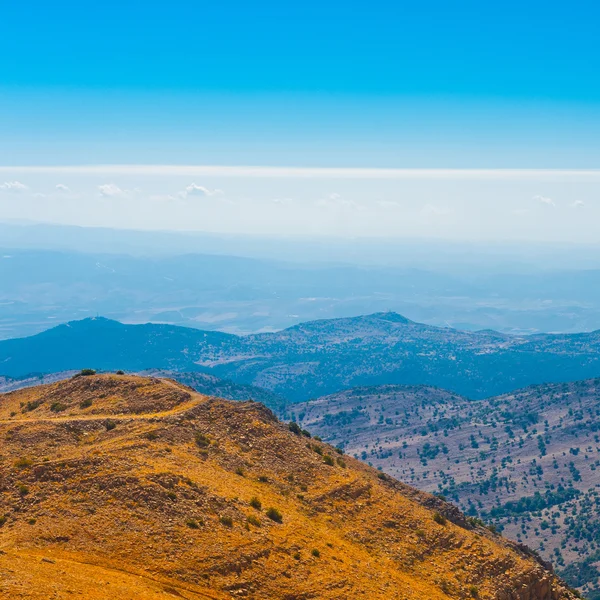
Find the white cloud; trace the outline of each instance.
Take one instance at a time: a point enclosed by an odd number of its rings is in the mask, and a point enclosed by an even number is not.
[[[112,197],[125,195],[126,191],[123,190],[114,184],[110,183],[111,184],[104,184],[97,187],[101,196],[106,197]]]
[[[582,208],[586,205],[585,204],[584,202],[580,200],[576,200],[570,205],[574,208]]]
[[[556,203],[551,198],[543,196],[538,194],[533,197],[533,199],[541,204],[546,205],[544,206],[556,207]]]
[[[381,201],[377,201],[377,204],[383,208],[397,208],[401,206],[399,202],[395,201],[387,200],[379,200]]]
[[[200,165],[196,166],[186,165],[99,165],[77,166],[64,166],[24,166],[12,167],[0,166],[0,173],[76,174],[101,175],[162,175],[203,177],[207,176],[232,177],[299,178],[334,178],[418,180],[530,180],[561,181],[565,179],[580,181],[600,181],[600,170],[550,169],[426,169],[358,168],[317,168],[297,167]]]
[[[67,185],[59,183],[55,187],[57,192],[60,193],[68,193],[71,191],[69,187]]]
[[[12,192],[23,192],[29,189],[26,185],[20,182],[15,180],[16,181],[8,181],[0,184],[0,190]]]
[[[212,190],[204,186],[192,183],[179,193],[179,197],[186,198],[190,196],[205,197],[218,196],[223,195],[223,191],[219,189],[214,189]]]
[[[293,199],[289,198],[277,198],[270,201],[274,204],[276,204],[282,206],[288,206],[292,204],[293,204]]]
[[[452,211],[446,208],[438,207],[430,204],[426,204],[420,211],[421,216],[428,218],[442,217],[451,214]]]
[[[362,210],[365,208],[354,201],[342,198],[340,194],[336,193],[329,193],[326,197],[316,201],[315,205],[320,207],[342,209],[347,209]]]

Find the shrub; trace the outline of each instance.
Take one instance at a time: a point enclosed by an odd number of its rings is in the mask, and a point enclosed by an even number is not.
[[[96,370],[87,368],[88,369],[82,369],[77,376],[92,376],[96,374]]]
[[[251,507],[255,508],[257,510],[261,510],[262,506],[262,504],[260,500],[255,496],[251,498],[249,503]]]
[[[195,435],[195,442],[197,446],[201,448],[205,448],[209,446],[210,444],[210,439],[206,435],[201,432],[196,432]]]
[[[243,468],[242,467],[238,467],[235,469],[235,473],[240,476],[245,476],[245,472]]]
[[[67,405],[63,403],[56,401],[51,404],[50,409],[53,412],[61,412],[67,409]]]
[[[266,516],[273,521],[278,523],[282,523],[283,519],[281,512],[277,509],[273,507],[269,507],[266,512]]]
[[[92,399],[88,398],[79,403],[79,407],[82,409],[89,408],[93,403]]]
[[[7,521],[7,516],[5,515],[1,516],[0,517],[0,527],[2,527]]]
[[[191,529],[199,529],[199,526],[198,522],[194,519],[188,519],[186,522],[186,526]]]
[[[433,515],[433,520],[437,523],[441,525],[446,525],[447,521],[446,517],[445,517],[441,514],[439,512],[435,512]]]
[[[107,431],[110,431],[116,428],[117,424],[115,421],[109,420],[105,422],[105,427]]]
[[[116,375],[125,375],[125,372],[122,370],[117,370],[116,373]]]
[[[339,447],[335,447],[334,449],[338,454],[343,455],[344,453],[343,449]]]
[[[157,435],[156,431],[150,431],[143,434],[144,438],[150,441],[153,441],[157,439],[158,437],[158,433]]]
[[[42,404],[43,404],[43,400],[40,399],[32,401],[28,401],[25,405],[22,406],[22,413],[28,412],[32,411],[36,409]]]
[[[469,588],[469,592],[472,598],[479,598],[479,592],[477,586],[473,585],[472,584]]]
[[[320,551],[318,549],[314,549],[311,551],[311,555],[316,558],[319,558],[320,556]]]
[[[29,467],[32,466],[33,462],[32,460],[26,457],[21,457],[15,461],[14,466],[19,469],[24,469]]]
[[[19,494],[22,496],[29,494],[29,489],[26,485],[22,484],[19,484],[18,487]]]
[[[300,436],[302,434],[302,430],[298,424],[294,422],[290,422],[288,426],[289,430],[296,435]]]
[[[34,525],[36,523],[36,519],[35,518],[31,518],[27,521],[29,525]]]
[[[269,481],[267,476],[262,475],[258,477],[258,481],[262,483],[267,483]]]
[[[173,491],[168,491],[167,494],[168,498],[174,501],[177,499],[177,496],[175,492]]]
[[[249,515],[247,518],[247,522],[257,527],[261,527],[261,523],[259,519],[254,515]]]
[[[221,516],[220,519],[219,518],[221,524],[227,527],[231,528],[233,525],[233,521],[231,517],[227,516]]]
[[[338,465],[342,468],[346,468],[346,464],[344,460],[340,457],[338,457],[336,461]]]
[[[300,560],[301,556],[299,552],[296,552],[292,555],[295,560]]]
[[[386,474],[382,472],[378,472],[377,477],[381,480],[386,481],[388,479]]]
[[[329,455],[324,455],[323,459],[324,463],[330,466],[334,466],[335,463],[333,457]]]
[[[322,455],[323,455],[323,451],[321,447],[316,445],[315,445],[311,447],[317,454]]]

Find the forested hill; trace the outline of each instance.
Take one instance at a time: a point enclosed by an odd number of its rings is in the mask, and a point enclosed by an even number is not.
[[[425,325],[411,321],[395,313],[377,313],[358,317],[307,322],[278,332],[240,337],[228,334],[158,324],[128,325],[101,318],[71,322],[31,337],[0,341],[0,374],[12,377],[85,368],[136,371],[147,369],[164,369],[176,371],[200,371],[239,383],[259,386],[295,402],[356,386],[388,384],[424,384],[442,387],[473,399],[488,397],[538,383],[569,381],[600,376],[600,332],[555,335],[511,336],[491,331],[471,332]]]

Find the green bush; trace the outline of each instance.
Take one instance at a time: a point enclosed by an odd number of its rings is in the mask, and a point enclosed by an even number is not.
[[[255,508],[257,510],[261,510],[262,506],[260,499],[255,496],[251,498],[249,503],[251,507]]]
[[[334,466],[335,464],[335,462],[332,456],[328,455],[324,455],[323,459],[324,463],[330,466]]]
[[[281,512],[277,509],[273,507],[269,507],[266,512],[266,516],[273,521],[278,523],[282,523],[283,519]]]
[[[79,407],[82,409],[89,408],[93,403],[92,399],[88,398],[79,403]]]
[[[66,404],[56,401],[51,404],[50,409],[53,412],[61,412],[67,409],[68,408]]]
[[[96,370],[87,368],[89,369],[82,369],[77,376],[92,376],[96,374]]]
[[[317,549],[313,549],[311,552],[312,556],[316,558],[319,558],[320,556],[320,551]]]
[[[441,525],[446,525],[447,521],[446,517],[445,517],[441,514],[439,512],[435,512],[433,515],[433,520],[437,523]]]
[[[233,525],[233,521],[231,517],[227,516],[221,516],[220,519],[219,518],[221,524],[227,527],[231,528]]]
[[[206,435],[201,432],[196,432],[195,435],[195,442],[197,446],[201,448],[205,448],[209,446],[210,444],[210,439]]]
[[[302,435],[302,431],[299,425],[295,422],[290,422],[288,426],[289,430],[293,433],[298,436]]]
[[[19,469],[23,469],[28,468],[33,465],[33,461],[30,459],[26,457],[21,457],[15,461],[14,466]]]
[[[249,515],[247,518],[247,522],[252,525],[259,527],[261,526],[261,522],[260,521],[255,515]]]
[[[199,529],[199,526],[198,522],[194,519],[188,519],[186,522],[186,526],[191,529]]]

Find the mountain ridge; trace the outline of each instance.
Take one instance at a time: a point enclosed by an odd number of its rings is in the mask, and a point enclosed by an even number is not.
[[[66,381],[0,395],[0,433],[4,441],[0,469],[4,508],[0,530],[0,592],[10,598],[62,597],[72,592],[96,600],[112,598],[213,598],[286,599],[360,597],[372,599],[433,600],[476,598],[483,600],[574,600],[575,595],[530,552],[465,519],[451,504],[402,484],[277,420],[270,410],[254,402],[232,402],[206,397],[170,380],[121,375],[79,376]]]
[[[400,384],[427,384],[444,388],[474,399],[489,397],[537,383],[576,380],[600,376],[600,331],[577,334],[537,334],[530,336],[512,336],[495,332],[470,332],[415,323],[396,313],[390,312],[349,318],[327,319],[305,323],[277,332],[241,336],[169,325],[130,325],[100,318],[93,318],[57,327],[32,337],[0,341],[0,375],[15,377],[37,372],[45,373],[85,368],[112,371],[120,369],[135,372],[151,369],[175,371],[199,371],[239,383],[261,387],[295,402],[317,397],[359,385]]]

